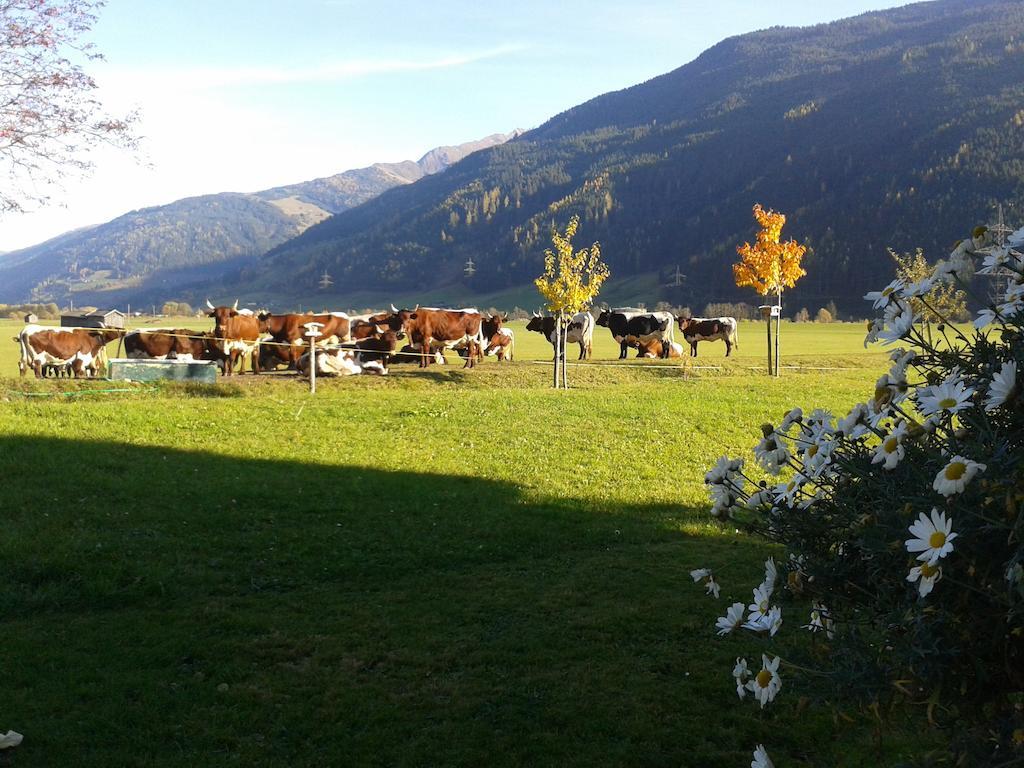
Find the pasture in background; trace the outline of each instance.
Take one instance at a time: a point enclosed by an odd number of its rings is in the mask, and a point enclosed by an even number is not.
[[[863,345],[865,329],[861,323],[814,324],[810,323],[784,323],[782,355],[784,373],[787,366],[810,367],[853,367],[874,365],[886,351],[877,344],[866,351]],[[725,349],[723,342],[701,342],[698,346],[698,357],[686,365],[711,366],[729,371],[745,371],[752,373],[765,370],[765,347],[764,322],[741,320],[739,328],[739,347],[727,361],[724,357]],[[525,331],[525,321],[512,321],[506,325],[514,330],[516,343],[516,366],[531,361],[551,361],[552,347],[540,334]],[[12,320],[0,320],[0,378],[17,377],[18,345],[11,340],[25,324]],[[171,328],[186,327],[202,332],[213,329],[212,319],[191,316],[162,318],[141,324],[131,324],[130,328],[155,327]],[[599,327],[595,329],[593,362],[617,364],[619,348],[607,330]],[[665,365],[677,367],[685,361],[635,360],[635,351],[631,351],[630,358],[621,362],[645,365]],[[452,365],[461,366],[461,359],[449,351],[447,358]],[[579,347],[570,347],[568,354],[570,365],[574,363]],[[410,372],[414,366],[400,366],[393,369],[392,373]],[[117,341],[107,347],[109,356],[116,356]],[[498,365],[493,358],[487,358],[486,365]],[[543,379],[544,369],[539,368],[537,375]],[[681,336],[676,328],[677,339]]]

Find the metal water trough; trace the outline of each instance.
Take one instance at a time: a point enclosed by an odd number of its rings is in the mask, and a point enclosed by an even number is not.
[[[217,366],[214,361],[155,360],[123,358],[113,358],[108,361],[108,374],[110,379],[147,382],[161,380],[184,381],[207,383],[216,383]]]

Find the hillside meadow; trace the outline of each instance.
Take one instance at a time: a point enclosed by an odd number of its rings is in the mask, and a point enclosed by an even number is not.
[[[23,746],[0,754],[0,765],[523,766],[742,766],[762,741],[778,766],[886,766],[940,741],[916,722],[888,721],[881,727],[851,709],[838,714],[809,676],[783,666],[784,691],[767,710],[737,699],[730,672],[737,655],[755,660],[765,646],[751,635],[716,639],[712,624],[734,600],[748,601],[770,547],[709,521],[702,473],[722,452],[749,455],[761,425],[796,404],[843,411],[866,395],[886,360],[881,351],[862,349],[862,326],[784,325],[784,362],[800,366],[774,381],[763,375],[763,326],[743,325],[740,352],[726,363],[722,343],[702,344],[698,366],[656,361],[617,361],[606,329],[597,329],[594,365],[570,368],[572,391],[550,391],[549,346],[517,324],[517,361],[503,366],[490,359],[477,369],[393,367],[392,376],[322,380],[314,398],[293,375],[250,377],[209,387],[17,379],[14,343],[0,345],[0,473],[6,480],[0,542],[0,703],[0,727],[25,733]],[[687,575],[695,567],[712,567],[723,585],[721,600],[710,598]],[[806,614],[799,604],[786,607],[783,636],[797,634]]]

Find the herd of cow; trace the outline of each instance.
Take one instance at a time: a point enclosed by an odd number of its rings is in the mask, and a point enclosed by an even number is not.
[[[486,356],[493,355],[500,361],[514,358],[515,333],[505,325],[508,316],[482,313],[474,309],[455,310],[420,307],[357,315],[340,312],[289,314],[257,313],[234,306],[215,306],[207,302],[214,325],[213,331],[197,331],[185,328],[124,330],[26,326],[14,340],[20,344],[19,370],[22,376],[31,368],[38,378],[48,374],[90,376],[105,365],[105,345],[121,338],[127,358],[217,362],[225,375],[232,375],[247,355],[254,373],[285,367],[306,374],[310,365],[309,335],[312,328],[316,333],[316,366],[318,374],[386,373],[390,362],[418,362],[421,367],[444,361],[443,351],[454,348],[465,360],[465,367],[472,367]],[[620,347],[620,360],[634,347],[638,357],[657,358],[682,357],[683,347],[674,341],[674,328],[677,324],[694,357],[698,341],[724,340],[727,357],[738,343],[736,319],[675,317],[671,313],[622,308],[602,311],[596,319],[587,311],[572,316],[564,335],[567,344],[579,344],[579,359],[591,358],[594,326],[607,327]],[[556,318],[534,314],[525,329],[540,333],[556,346]]]

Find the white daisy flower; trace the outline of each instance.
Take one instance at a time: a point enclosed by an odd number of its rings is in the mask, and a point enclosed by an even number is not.
[[[816,408],[810,413],[806,419],[806,423],[809,428],[817,433],[834,433],[833,422],[834,417],[832,413],[826,409]]]
[[[977,271],[977,274],[982,275],[992,274],[997,272],[1007,265],[1011,264],[1014,260],[1011,246],[1007,245],[1000,246],[995,245],[986,249],[982,268]]]
[[[953,551],[952,541],[959,535],[952,532],[952,518],[947,520],[945,513],[933,508],[930,518],[922,512],[917,521],[908,528],[909,532],[916,538],[906,540],[905,545],[908,552],[913,553],[919,553],[917,559],[933,565],[941,558]]]
[[[876,343],[879,339],[880,335],[885,329],[885,322],[880,318],[875,318],[870,321],[868,325],[868,331],[863,342],[863,346],[866,348],[871,344]]]
[[[773,606],[765,617],[764,623],[767,625],[770,636],[774,637],[782,624],[782,614],[780,606]]]
[[[746,683],[747,690],[752,692],[761,705],[762,709],[775,698],[781,688],[782,683],[777,671],[780,661],[779,656],[770,661],[767,655],[762,655],[763,667],[753,678]]]
[[[807,480],[802,475],[796,474],[791,480],[786,483],[780,483],[774,487],[775,501],[778,504],[792,507],[794,504],[803,484]]]
[[[997,320],[996,310],[993,308],[987,308],[980,310],[977,314],[977,318],[974,320],[973,324],[976,329],[980,329],[989,325],[995,324]]]
[[[770,556],[765,562],[765,577],[762,585],[767,587],[773,591],[778,577],[778,569],[773,557]]]
[[[753,758],[749,768],[774,768],[774,764],[769,757],[763,745],[759,744],[754,751]]]
[[[887,322],[884,330],[878,334],[878,339],[887,345],[899,341],[909,333],[918,318],[909,305],[903,305]]]
[[[964,457],[957,455],[937,474],[933,483],[933,489],[939,493],[947,497],[963,491],[967,483],[969,483],[977,473],[985,471],[986,465],[972,461]]]
[[[821,477],[827,467],[831,464],[833,455],[839,444],[831,435],[822,434],[813,438],[814,442],[808,445],[803,457],[805,473],[811,478],[817,479]]]
[[[925,296],[935,286],[935,281],[933,277],[926,277],[921,280],[907,284],[903,291],[903,295],[907,297],[918,297]]]
[[[19,746],[23,740],[23,735],[13,730],[9,730],[5,733],[0,733],[0,750]]]
[[[991,412],[1001,406],[1017,393],[1016,379],[1017,375],[1017,361],[1008,361],[1003,364],[1000,371],[994,374],[986,396],[985,407],[986,412]]]
[[[742,469],[743,463],[743,459],[731,459],[727,456],[722,456],[718,460],[713,468],[708,471],[705,475],[705,483],[720,483],[726,480],[730,480]]]
[[[770,609],[770,601],[773,591],[772,585],[763,584],[753,590],[753,602],[747,607],[751,613],[751,618],[765,616]]]
[[[773,503],[775,499],[775,490],[770,488],[766,488],[756,492],[749,497],[746,503],[747,509],[756,509],[764,505]]]
[[[929,415],[942,411],[953,414],[971,407],[971,400],[975,392],[973,388],[966,387],[958,374],[954,373],[940,384],[919,389],[916,395],[916,401],[921,412],[925,415]]]
[[[719,598],[720,590],[720,586],[714,578],[710,574],[705,585],[706,589],[706,594],[713,595],[716,599]]]
[[[1019,247],[1024,245],[1024,227],[1023,227],[1009,235],[1006,242],[1013,247]]]
[[[694,582],[695,583],[700,581],[706,578],[711,575],[712,571],[709,569],[703,568],[691,570],[690,575]]]
[[[864,297],[865,300],[873,302],[873,308],[878,309],[887,305],[892,298],[899,296],[905,283],[900,279],[896,279],[891,282],[884,288],[880,291],[874,291],[867,293]]]
[[[907,427],[906,422],[900,421],[896,428],[876,447],[872,460],[872,464],[882,463],[885,470],[893,470],[905,456],[905,450],[903,446],[903,440],[907,434]]]
[[[725,616],[718,618],[716,622],[717,634],[723,636],[731,633],[741,626],[744,620],[745,606],[743,603],[737,602],[728,608]]]
[[[745,659],[737,658],[736,664],[733,671],[733,676],[735,680],[737,693],[741,700],[746,696],[746,684],[750,676],[750,673]]]
[[[1006,579],[1011,586],[1015,586],[1023,581],[1024,581],[1024,566],[1020,563],[1016,563],[1009,566],[1006,571]]]
[[[926,597],[932,590],[936,582],[941,578],[942,572],[941,566],[924,563],[911,569],[907,577],[908,582],[918,582],[918,589],[920,597]]]
[[[825,632],[826,636],[831,640],[834,636],[834,621],[829,615],[827,610],[823,604],[819,602],[813,602],[809,624],[802,627],[814,632]]]
[[[866,426],[866,421],[868,409],[865,403],[857,403],[845,418],[839,420],[837,428],[847,439],[855,439],[869,433],[869,431]]]
[[[773,434],[762,439],[754,449],[755,457],[760,465],[768,472],[773,475],[777,475],[780,469],[786,462],[790,455],[788,448]]]
[[[794,424],[798,424],[802,421],[803,415],[802,408],[796,407],[787,412],[784,416],[780,424],[778,432],[787,433]]]

